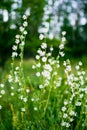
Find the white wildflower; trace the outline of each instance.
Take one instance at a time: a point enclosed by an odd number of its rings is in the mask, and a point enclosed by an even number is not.
[[[75,66],[76,70],[79,70],[80,69],[79,65],[77,65]]]
[[[66,31],[63,31],[62,34],[63,36],[66,35]]]
[[[18,39],[16,39],[15,42],[17,44],[19,44],[20,40]]]
[[[41,47],[42,49],[46,49],[47,48],[47,44],[46,43],[42,43]]]
[[[50,47],[50,51],[53,51],[53,47]]]
[[[32,69],[35,69],[35,65],[32,65]]]
[[[38,110],[37,107],[34,107],[34,110],[37,111]]]
[[[28,89],[26,89],[26,92],[29,93],[31,91]]]
[[[24,112],[25,112],[25,108],[21,108],[21,111]]]
[[[64,105],[67,105],[68,103],[68,101],[64,101]]]
[[[20,26],[22,27],[19,28],[22,33],[24,31],[24,27]]]
[[[5,94],[5,90],[1,90],[1,94],[4,95]]]
[[[3,88],[4,86],[4,84],[0,84],[0,87]]]
[[[72,116],[76,115],[75,114],[75,113],[72,109],[69,114]]]
[[[45,87],[41,84],[39,86],[40,89]]]
[[[41,67],[41,63],[39,63],[35,66],[40,67]]]
[[[23,15],[23,19],[26,20],[27,18],[27,16],[25,15]]]
[[[43,40],[44,39],[44,35],[42,34],[40,34],[39,37],[40,40]]]
[[[17,52],[12,52],[12,56],[13,58],[18,56]]]
[[[40,72],[37,72],[36,75],[38,78],[40,76]]]
[[[11,96],[14,96],[14,93],[11,93]]]
[[[18,65],[15,69],[15,70],[19,70],[19,69]]]
[[[20,38],[20,35],[17,35],[15,36],[17,40],[18,39]]]
[[[14,44],[12,48],[15,52],[17,50],[17,46],[15,45]]]
[[[59,49],[60,47],[60,50],[64,49],[64,44],[60,44]]]
[[[81,106],[82,103],[79,101],[78,101],[74,104],[77,106]]]
[[[63,118],[67,118],[68,117],[67,113],[64,113]]]
[[[64,55],[64,52],[59,52],[60,56],[63,57],[64,57],[65,53]]]
[[[66,112],[66,107],[65,106],[63,107],[62,108],[63,113],[65,110]]]
[[[79,60],[79,65],[82,66],[82,62],[80,61]]]
[[[25,36],[27,33],[26,29],[23,33]]]
[[[66,127],[69,128],[70,126],[70,124],[68,123],[66,123]]]
[[[66,124],[66,122],[62,121],[61,126],[65,126]]]
[[[24,21],[23,26],[26,27],[28,26],[28,22],[26,21]]]
[[[34,99],[34,98],[32,98],[31,100],[33,103]]]
[[[52,67],[48,64],[45,64],[44,67],[44,69],[48,70],[50,73],[52,71]]]
[[[66,38],[64,37],[62,37],[62,42],[65,42],[66,40]]]
[[[21,43],[21,46],[24,46],[25,44],[25,42],[23,40]]]
[[[0,104],[0,109],[1,111],[2,107]]]
[[[39,60],[40,58],[40,56],[38,55],[36,55],[36,59]]]
[[[23,101],[26,102],[27,102],[27,98],[23,98]]]
[[[47,57],[42,57],[42,61],[45,62],[47,61]]]

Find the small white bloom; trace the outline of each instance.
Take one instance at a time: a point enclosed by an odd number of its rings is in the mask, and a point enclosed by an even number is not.
[[[15,42],[17,44],[21,41],[18,39],[16,39]]]
[[[21,43],[21,46],[24,46],[25,44],[25,42],[23,40]]]
[[[47,57],[42,57],[42,61],[45,62],[47,61]]]
[[[79,70],[80,69],[79,65],[77,65],[75,66],[76,70]]]
[[[13,58],[18,56],[17,52],[12,52],[12,56]]]
[[[39,63],[35,66],[40,67],[41,67],[41,63]]]
[[[35,69],[35,65],[32,65],[32,69]]]
[[[72,118],[70,118],[70,122],[73,122],[74,119]]]
[[[25,108],[21,108],[21,111],[24,112],[25,112]]]
[[[17,46],[15,45],[14,44],[12,48],[15,52],[17,50]]]
[[[15,69],[15,70],[19,70],[19,69],[18,65]]]
[[[1,94],[4,95],[5,94],[5,90],[1,90]]]
[[[2,98],[2,95],[0,95],[0,98]]]
[[[41,47],[42,49],[46,49],[47,48],[47,44],[46,43],[42,43]]]
[[[43,34],[40,34],[39,37],[40,40],[43,40],[44,36]]]
[[[14,96],[14,93],[11,93],[11,96]]]
[[[48,55],[46,56],[49,56],[50,58],[51,54],[50,52],[46,54]]]
[[[59,52],[60,56],[63,57],[64,57],[65,53],[64,55],[64,52]]]
[[[74,104],[77,106],[81,106],[82,103],[78,101]]]
[[[69,128],[70,126],[70,124],[68,123],[66,123],[66,127]]]
[[[50,51],[53,51],[53,47],[50,47]]]
[[[9,74],[8,82],[12,82],[13,80],[12,76],[10,75]]]
[[[40,56],[38,55],[36,55],[36,59],[39,60],[40,58]]]
[[[31,91],[28,89],[26,89],[26,92],[29,93]]]
[[[62,34],[63,36],[66,35],[66,31],[63,31]]]
[[[72,116],[76,115],[75,114],[75,113],[72,109],[69,114]]]
[[[22,100],[23,99],[23,95],[22,94],[19,98]]]
[[[65,106],[63,107],[62,108],[63,113],[65,110],[66,112],[66,107]]]
[[[38,110],[37,107],[34,107],[34,110],[37,111]]]
[[[68,103],[68,101],[64,101],[64,105],[67,105]]]
[[[19,29],[22,33],[24,31],[24,27],[21,26]]]
[[[43,51],[39,49],[37,52],[40,56],[44,56],[45,55],[45,51]]]
[[[67,113],[64,113],[63,118],[67,118],[68,117]]]
[[[45,87],[41,84],[39,86],[40,89]]]
[[[0,87],[3,88],[4,86],[4,84],[0,84]]]
[[[60,50],[64,49],[64,44],[60,44],[59,49],[60,47]]]
[[[27,102],[27,98],[23,98],[23,101],[26,102]]]
[[[66,38],[64,37],[62,37],[62,42],[65,42],[66,40]]]
[[[86,72],[84,71],[82,71],[82,73],[84,76]]]
[[[17,35],[15,36],[17,40],[18,39],[20,38],[20,35]]]
[[[1,111],[2,107],[0,104],[0,109]]]
[[[66,124],[66,122],[62,121],[61,126],[65,126]]]
[[[23,15],[23,19],[26,20],[27,18],[27,16],[25,15]]]
[[[27,31],[24,31],[23,34],[26,35],[27,33]]]
[[[44,77],[50,80],[51,76],[50,78],[50,72],[45,70],[42,72],[43,77]]]
[[[24,21],[23,26],[26,27],[28,26],[28,22],[26,21]]]
[[[79,60],[79,65],[82,66],[82,62],[80,61]]]
[[[19,86],[23,85],[21,84],[23,83],[19,82]]]
[[[45,64],[44,67],[44,69],[48,70],[50,73],[52,71],[52,67],[48,64]]]
[[[34,101],[34,98],[32,98],[31,101]]]
[[[40,72],[37,72],[36,75],[38,78],[40,76]]]
[[[17,75],[15,78],[15,81],[16,83],[19,82],[19,79]]]

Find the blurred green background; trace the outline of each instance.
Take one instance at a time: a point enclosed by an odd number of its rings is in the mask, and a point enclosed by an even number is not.
[[[55,49],[55,50],[58,48],[59,38],[61,37],[61,33],[62,31],[66,31],[67,32],[66,36],[67,40],[66,48],[65,46],[66,55],[72,57],[78,58],[84,56],[86,57],[87,53],[87,47],[86,49],[87,43],[87,0],[0,0],[0,66],[4,66],[5,63],[10,56],[11,58],[12,48],[12,47],[15,41],[15,35],[18,34],[19,28],[21,26],[22,20],[22,15],[25,14],[30,14],[28,21],[29,24],[27,29],[28,33],[26,40],[25,51],[25,55],[24,53],[25,58],[31,58],[35,56],[37,49],[41,43],[38,37],[39,37],[39,33],[46,33],[48,38],[47,37],[47,42],[53,45]],[[57,51],[55,51],[55,56],[56,55]]]

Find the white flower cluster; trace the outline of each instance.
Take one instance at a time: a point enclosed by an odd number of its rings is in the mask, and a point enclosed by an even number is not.
[[[15,43],[17,44],[13,45],[12,50],[13,50],[12,54],[12,58],[14,58],[18,56],[17,49],[19,45],[22,46],[26,45],[25,44],[25,40],[24,40],[27,33],[26,28],[28,26],[27,17],[26,15],[23,15],[23,21],[24,19],[23,26],[19,27],[20,33],[22,34],[18,34],[14,37],[16,38],[15,41]]]
[[[65,53],[64,52],[64,48],[66,41],[65,35],[66,33],[64,30],[62,33],[62,37],[61,44],[59,46],[60,51],[59,49],[59,55],[62,57],[64,57]]]
[[[5,86],[2,82],[0,85],[0,98],[1,98],[5,95]],[[0,103],[0,111],[2,109],[2,105]],[[1,100],[1,99],[0,99],[0,100]]]

